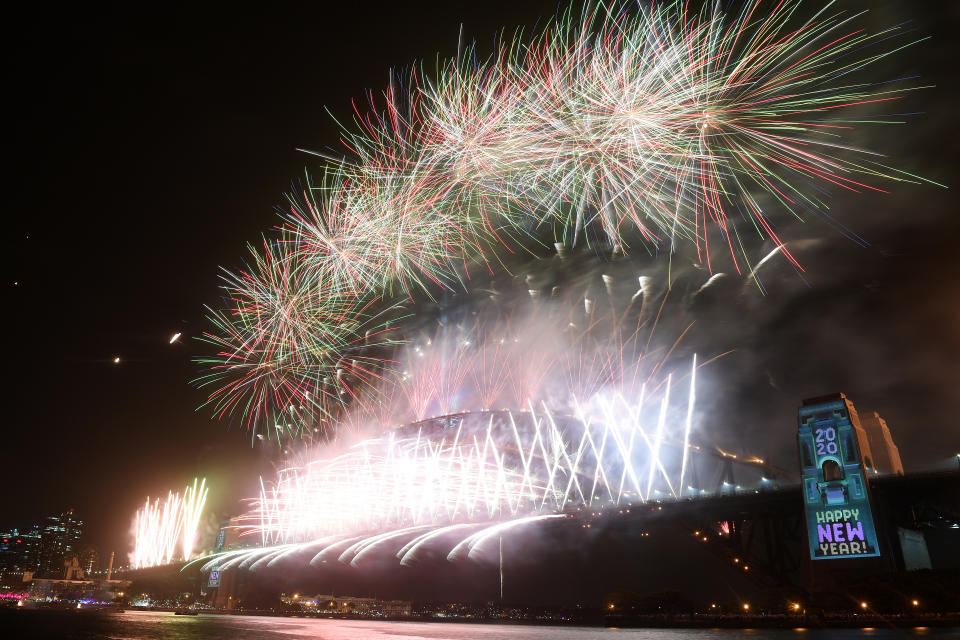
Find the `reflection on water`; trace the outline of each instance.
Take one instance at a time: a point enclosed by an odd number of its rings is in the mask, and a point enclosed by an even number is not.
[[[315,640],[570,640],[578,639],[591,640],[736,640],[883,640],[897,638],[952,638],[960,636],[957,630],[923,628],[900,630],[876,629],[786,629],[766,630],[670,629],[607,629],[603,628],[412,622],[391,622],[208,615],[176,616],[171,613],[131,612],[105,614],[62,611],[0,611],[0,636],[7,638],[58,638],[66,640],[289,640],[296,638]]]

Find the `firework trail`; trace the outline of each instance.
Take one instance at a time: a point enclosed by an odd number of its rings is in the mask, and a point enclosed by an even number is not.
[[[336,415],[340,407],[356,394],[354,387],[375,382],[383,365],[382,359],[369,354],[374,347],[390,345],[390,307],[377,306],[378,298],[365,299],[350,292],[334,290],[324,274],[314,271],[293,252],[291,243],[265,243],[263,254],[252,250],[253,259],[248,271],[224,274],[224,287],[234,307],[230,312],[209,311],[208,319],[213,327],[199,338],[219,351],[197,360],[208,369],[197,381],[200,387],[214,386],[208,400],[219,416],[241,414],[249,423],[278,424],[278,414],[299,410],[307,415]]]
[[[324,445],[307,447],[262,486],[238,527],[261,546],[203,559],[203,569],[265,568],[295,557],[314,565],[335,560],[355,566],[388,549],[403,564],[416,563],[425,549],[442,549],[446,559],[479,558],[485,548],[515,529],[593,509],[685,496],[691,475],[697,370],[707,364],[691,353],[686,367],[672,367],[674,352],[690,325],[663,316],[673,276],[662,282],[624,266],[641,253],[694,254],[707,273],[689,297],[718,286],[719,267],[758,283],[759,268],[775,258],[803,270],[776,228],[826,209],[825,190],[882,191],[888,183],[924,180],[887,165],[880,153],[854,145],[855,127],[891,119],[877,111],[918,87],[903,81],[875,82],[869,68],[909,44],[899,26],[870,34],[831,4],[804,17],[798,0],[766,5],[750,0],[728,14],[715,3],[695,13],[683,2],[639,6],[592,4],[579,15],[569,12],[530,39],[504,42],[485,60],[469,49],[428,75],[415,68],[342,129],[349,156],[327,163],[319,180],[306,176],[302,189],[290,195],[276,234],[253,253],[247,271],[224,274],[225,309],[209,311],[213,326],[205,337],[219,352],[203,360],[211,403],[220,415],[236,415],[268,435],[303,435]],[[585,250],[607,262],[599,282],[558,283],[519,263],[540,261],[552,245],[552,264],[575,271]],[[671,346],[652,342],[659,323],[682,329]],[[525,304],[504,296],[500,277],[523,289]],[[454,312],[469,296],[484,297],[484,309]],[[345,434],[364,437],[349,447]]]
[[[525,524],[565,517],[582,509],[638,504],[651,499],[679,497],[682,483],[673,469],[686,464],[690,422],[669,420],[671,379],[655,402],[643,387],[638,400],[615,393],[599,393],[585,402],[574,401],[574,415],[555,415],[545,404],[522,411],[463,413],[426,420],[380,437],[364,440],[331,457],[327,446],[306,452],[304,465],[282,468],[272,483],[261,482],[261,493],[237,526],[243,535],[258,536],[260,548],[224,554],[208,560],[204,568],[237,566],[257,569],[295,554],[315,564],[332,559],[359,567],[364,556],[390,548],[403,565],[417,561],[419,550],[447,543],[445,556],[450,560],[481,555],[484,542]],[[694,362],[687,380],[691,402]]]
[[[196,478],[192,486],[186,486],[182,503],[182,521],[182,558],[188,561],[193,555],[193,548],[197,541],[197,531],[203,509],[205,504],[208,491],[206,487],[204,478],[198,486]]]
[[[506,296],[498,303],[482,296],[471,305],[460,302],[440,315],[438,327],[409,339],[398,358],[400,373],[376,394],[353,404],[338,428],[338,437],[305,447],[284,462],[274,478],[261,480],[261,493],[234,526],[259,548],[217,557],[213,566],[261,569],[295,557],[314,563],[339,560],[357,567],[366,557],[392,548],[404,565],[418,561],[420,551],[449,545],[443,553],[452,560],[481,557],[485,534],[568,516],[576,511],[681,496],[694,413],[693,368],[702,365],[696,359],[677,365],[668,362],[675,350],[656,345],[647,334],[664,312],[648,318],[643,306],[618,294],[619,276],[579,275],[586,261],[569,258],[576,264],[549,275],[532,271],[518,286],[539,282],[554,292],[546,304],[539,296]],[[595,279],[604,283],[594,295],[596,305],[587,313],[583,293]],[[578,273],[571,282],[564,279],[568,272]]]
[[[847,107],[893,101],[914,87],[864,81],[865,69],[892,53],[881,48],[901,34],[896,27],[873,34],[854,27],[856,17],[824,8],[804,21],[797,1],[783,1],[767,12],[758,2],[745,2],[741,12],[728,14],[711,7],[692,14],[686,2],[639,7],[591,5],[579,17],[569,13],[529,42],[506,42],[484,63],[470,52],[440,66],[436,80],[412,73],[403,92],[390,87],[380,108],[357,116],[358,131],[343,131],[355,160],[337,168],[352,178],[323,190],[312,208],[341,216],[356,195],[386,189],[390,196],[372,196],[382,204],[351,213],[382,227],[377,234],[341,235],[370,259],[366,244],[393,237],[411,227],[422,231],[417,238],[393,241],[372,256],[380,261],[371,280],[352,272],[346,280],[361,290],[382,288],[385,273],[402,282],[451,282],[446,270],[488,242],[500,242],[537,228],[571,245],[593,236],[623,250],[638,243],[652,245],[690,241],[709,266],[711,240],[726,246],[738,272],[742,238],[735,220],[745,218],[744,229],[780,243],[770,219],[782,211],[795,217],[824,206],[817,183],[852,190],[882,190],[870,182],[918,179],[879,163],[880,155],[845,142],[853,126],[865,120],[839,117]],[[354,251],[328,253],[334,265]],[[392,194],[398,183],[405,189],[402,199]]]
[[[911,44],[900,25],[871,34],[855,25],[860,17],[827,6],[804,17],[799,0],[783,0],[770,8],[749,0],[737,11],[723,12],[715,2],[696,13],[684,2],[643,5],[593,3],[578,16],[571,10],[529,40],[504,41],[486,60],[470,49],[438,66],[433,78],[416,69],[392,84],[342,135],[350,155],[328,162],[319,181],[306,177],[303,189],[290,195],[277,235],[253,251],[248,270],[224,274],[225,309],[210,310],[211,327],[203,337],[217,352],[199,360],[207,371],[200,379],[218,416],[237,415],[258,434],[336,430],[351,403],[366,401],[391,385],[398,324],[408,303],[471,288],[477,275],[501,270],[504,259],[557,244],[561,251],[580,245],[611,256],[631,256],[638,248],[671,254],[691,248],[710,273],[725,253],[735,272],[757,276],[750,256],[758,238],[773,243],[776,254],[801,268],[776,230],[779,220],[801,218],[825,209],[825,188],[882,192],[884,182],[923,180],[886,164],[881,154],[852,144],[855,127],[891,121],[877,110],[918,87],[903,81],[875,82],[868,74],[873,65]],[[415,416],[448,397],[430,398],[417,391]],[[489,382],[497,371],[474,367],[475,374]]]
[[[165,500],[161,501],[160,497],[153,501],[148,497],[143,507],[136,512],[135,525],[134,554],[131,562],[135,568],[142,568],[168,564],[177,559],[190,560],[197,540],[197,530],[208,492],[204,479],[199,482],[195,479],[192,485],[187,485],[183,494],[170,492]]]

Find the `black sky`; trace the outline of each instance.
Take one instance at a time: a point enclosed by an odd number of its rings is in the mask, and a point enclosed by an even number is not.
[[[238,265],[245,247],[274,223],[273,209],[290,183],[315,163],[294,149],[337,147],[337,132],[324,108],[346,118],[352,100],[386,85],[388,69],[455,53],[461,22],[465,38],[489,44],[500,27],[529,26],[555,12],[554,3],[482,2],[478,3],[308,4],[266,8],[121,5],[51,9],[39,4],[5,25],[8,159],[5,237],[9,408],[0,453],[7,490],[0,492],[0,526],[28,524],[73,505],[87,522],[90,542],[125,552],[127,525],[139,501],[204,474],[211,481],[213,508],[229,512],[269,462],[241,431],[195,410],[204,396],[188,386],[204,304],[217,299],[217,265]],[[818,220],[792,236],[810,241],[802,255],[810,288],[788,270],[768,273],[768,297],[737,301],[737,317],[718,317],[717,334],[736,352],[709,375],[715,398],[704,405],[725,418],[723,437],[744,433],[785,465],[792,464],[795,409],[802,397],[842,389],[863,409],[878,410],[889,420],[909,470],[935,466],[960,449],[957,413],[960,347],[959,231],[957,203],[956,29],[960,24],[954,3],[894,3],[880,8],[864,1],[843,4],[874,8],[866,23],[879,26],[912,19],[918,33],[934,39],[896,57],[893,70],[937,86],[907,99],[911,125],[880,132],[879,145],[901,166],[954,188],[896,186],[894,196],[837,197],[833,212],[872,243],[860,248]],[[179,330],[185,342],[166,343]]]

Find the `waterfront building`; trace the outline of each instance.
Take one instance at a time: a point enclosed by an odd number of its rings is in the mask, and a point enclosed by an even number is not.
[[[345,615],[373,615],[396,616],[410,615],[411,607],[410,601],[381,601],[375,598],[350,596],[337,596],[330,594],[318,594],[314,596],[302,596],[298,594],[284,594],[280,597],[282,602],[288,605],[301,606],[321,612]]]
[[[66,580],[83,580],[87,578],[83,569],[80,564],[79,556],[75,553],[71,552],[66,554],[64,562],[63,577]]]
[[[33,579],[33,571],[6,571],[0,574],[0,592],[10,593],[11,592],[22,592],[27,590]]]
[[[389,617],[406,617],[412,615],[412,606],[410,601],[391,600],[389,601],[384,601],[381,606],[383,615]]]
[[[71,600],[88,599],[95,596],[99,588],[99,584],[93,580],[78,580],[39,578],[32,581],[29,592],[32,599],[41,600]]]

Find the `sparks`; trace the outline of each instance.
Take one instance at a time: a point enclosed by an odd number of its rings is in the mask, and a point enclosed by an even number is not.
[[[206,370],[198,382],[209,391],[208,403],[219,417],[238,416],[258,434],[336,423],[365,388],[380,386],[395,362],[382,355],[393,347],[398,305],[468,286],[473,270],[493,270],[503,255],[553,243],[569,249],[585,245],[616,255],[692,251],[711,274],[722,260],[728,273],[755,275],[774,255],[803,270],[776,231],[781,222],[827,211],[824,188],[881,192],[886,184],[925,181],[881,162],[881,154],[852,143],[863,138],[853,127],[887,123],[880,108],[919,88],[905,80],[871,84],[857,79],[863,70],[908,45],[901,25],[874,33],[855,27],[856,16],[826,7],[803,21],[798,0],[783,0],[769,9],[752,0],[727,13],[709,4],[699,13],[684,2],[629,5],[591,3],[578,15],[572,9],[526,42],[505,42],[486,60],[467,52],[438,64],[435,78],[416,70],[398,80],[342,134],[349,156],[328,159],[319,179],[306,176],[301,189],[289,194],[277,232],[251,251],[247,268],[223,272],[226,306],[209,311],[210,328],[202,337],[217,353],[199,359]],[[752,266],[750,235],[776,247]],[[853,115],[849,112],[866,104],[879,112]],[[597,308],[592,297],[581,300],[588,312]],[[292,420],[290,407],[312,418]]]
[[[135,517],[134,546],[131,563],[135,568],[141,568],[169,564],[176,559],[191,560],[197,539],[197,532],[208,491],[204,479],[198,483],[196,478],[191,485],[187,486],[182,494],[170,491],[165,500],[147,498],[142,508],[138,510]]]

